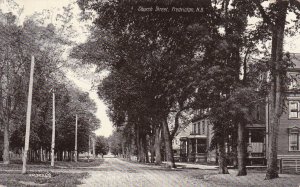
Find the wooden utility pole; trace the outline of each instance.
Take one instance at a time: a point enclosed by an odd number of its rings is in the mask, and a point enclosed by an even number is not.
[[[77,133],[78,119],[77,115],[76,113],[76,117],[75,130],[75,155],[74,153],[75,156],[74,161],[77,162]]]
[[[51,166],[54,167],[54,157],[55,153],[54,155],[55,151],[54,153],[55,145],[55,95],[54,90],[52,90],[53,92],[53,116],[52,131],[52,137],[51,152]]]
[[[94,137],[92,142],[93,150],[93,158],[95,159],[96,158],[95,149],[95,144],[96,138]]]
[[[26,128],[24,152],[23,153],[23,163],[22,174],[24,174],[26,173],[26,169],[27,155],[29,148],[30,128],[31,116],[32,96],[33,84],[34,64],[34,56],[31,56],[31,62],[30,79],[29,85],[28,100],[27,110],[26,121]]]

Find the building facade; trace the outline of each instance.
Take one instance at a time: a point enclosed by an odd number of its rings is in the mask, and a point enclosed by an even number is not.
[[[292,54],[292,61],[294,64],[293,68],[289,69],[288,76],[290,79],[289,90],[285,93],[286,97],[285,104],[285,109],[280,119],[279,131],[278,136],[278,159],[289,158],[296,158],[300,159],[300,54]],[[266,127],[268,133],[269,125],[269,118],[270,120],[269,114],[267,114]]]
[[[294,65],[294,67],[288,70],[288,77],[290,77],[290,83],[288,91],[285,94],[286,98],[284,111],[280,119],[278,138],[278,159],[288,158],[291,159],[300,159],[300,54],[293,54],[291,59]],[[213,134],[212,129],[212,125],[210,124],[208,119],[198,119],[200,120],[195,120],[191,123],[177,135],[177,160],[184,162],[215,162],[217,158],[216,151],[210,151],[209,149],[211,138]],[[270,121],[269,110],[270,110],[268,97],[265,102],[261,102],[251,111],[253,122],[246,126],[247,156],[248,165],[266,165],[266,157],[269,144],[268,139],[268,133]],[[229,147],[226,148],[227,152],[231,152],[233,150]]]
[[[214,162],[216,159],[215,151],[210,151],[209,148],[210,143],[212,135],[212,131],[211,126],[208,119],[198,119],[200,120],[195,120],[185,128],[181,130],[174,140],[173,145],[175,147],[176,153],[176,160],[183,162]]]
[[[173,145],[176,151],[175,157],[177,161],[186,162],[211,163],[215,163],[217,160],[217,155],[216,150],[210,150],[210,146],[213,134],[212,125],[208,119],[202,119],[198,120],[195,120],[191,123],[177,135],[174,141]],[[255,121],[255,123],[247,125],[246,130],[247,149],[248,155],[248,165],[264,165],[266,162],[266,130],[264,121],[266,117],[262,114],[265,114],[265,106],[261,105],[262,113],[260,113]],[[226,150],[228,153],[232,153],[232,149],[230,146],[226,146]]]
[[[180,156],[182,161],[195,162],[200,162],[215,161],[215,157],[214,152],[216,151],[210,151],[209,148],[211,140],[212,134],[211,126],[208,119],[202,119],[200,120],[196,120],[192,122],[188,129],[189,133],[189,135],[188,136],[184,136],[180,138]]]

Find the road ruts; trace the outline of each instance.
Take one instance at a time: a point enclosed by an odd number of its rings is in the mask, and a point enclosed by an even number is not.
[[[171,170],[163,169],[157,166],[152,166],[139,164],[126,162],[121,160],[117,158],[105,158],[104,163],[92,171],[88,171],[91,176],[83,180],[81,187],[139,187],[190,187],[194,186],[201,187],[210,187],[215,185],[207,183],[200,179],[193,178],[182,172],[177,170]]]

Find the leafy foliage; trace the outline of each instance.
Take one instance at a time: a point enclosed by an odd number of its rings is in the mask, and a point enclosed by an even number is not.
[[[65,45],[71,43],[64,36],[62,30],[52,24],[45,24],[39,15],[35,15],[25,20],[23,26],[18,26],[15,22],[16,16],[11,13],[4,14],[0,11],[0,41],[1,45],[0,49],[1,53],[0,76],[0,117],[1,131],[4,127],[4,132],[10,132],[10,139],[4,139],[4,145],[10,145],[12,150],[19,151],[24,146],[25,128],[25,119],[27,100],[27,92],[29,80],[30,58],[31,54],[35,56],[35,65],[34,80],[31,130],[30,139],[30,148],[35,151],[42,149],[50,152],[52,125],[52,104],[53,92],[55,93],[56,117],[56,151],[60,152],[65,151],[73,151],[75,132],[75,115],[79,114],[78,129],[78,146],[80,152],[86,151],[88,143],[88,137],[95,129],[99,127],[100,122],[94,114],[96,110],[95,104],[89,97],[88,93],[84,93],[77,87],[65,78],[64,73],[61,68],[64,63],[62,57],[65,52]],[[60,18],[66,28],[68,20]],[[10,147],[6,146],[3,151],[9,151]]]

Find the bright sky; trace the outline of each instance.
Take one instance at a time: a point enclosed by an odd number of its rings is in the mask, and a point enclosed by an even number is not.
[[[29,16],[36,12],[41,12],[44,10],[49,10],[55,13],[59,12],[65,6],[72,4],[74,16],[72,23],[73,28],[80,34],[74,39],[78,42],[82,42],[86,39],[87,35],[87,30],[86,25],[78,21],[80,10],[76,3],[76,0],[15,0],[19,5],[24,6],[23,14],[20,17],[20,25],[26,16]],[[101,128],[100,128],[94,132],[98,135],[102,135],[107,137],[112,134],[113,127],[111,122],[106,114],[106,110],[107,108],[103,102],[103,101],[99,99],[97,94],[97,90],[92,88],[92,82],[93,78],[89,79],[87,77],[89,76],[84,76],[85,78],[81,77],[70,69],[66,74],[67,77],[73,81],[84,91],[89,93],[90,98],[95,101],[97,107],[97,111],[95,115],[100,119],[101,123]],[[5,5],[9,0],[0,0],[0,9],[5,12],[10,11],[15,11],[13,10],[9,10]],[[88,74],[98,76],[93,73],[93,69],[92,68]],[[102,77],[106,75],[97,75]]]
[[[95,101],[97,108],[96,116],[101,120],[101,128],[100,128],[94,132],[98,135],[102,135],[106,137],[107,137],[110,135],[111,135],[113,129],[112,124],[107,115],[106,114],[107,107],[106,106],[103,102],[103,101],[99,99],[97,94],[97,90],[96,90],[92,88],[93,86],[91,82],[91,79],[85,79],[77,76],[76,73],[72,72],[73,71],[68,71],[67,73],[67,77],[74,81],[83,91],[89,92],[89,95],[91,99]],[[107,72],[103,72],[100,76],[99,74],[100,77],[104,77],[106,73]]]

